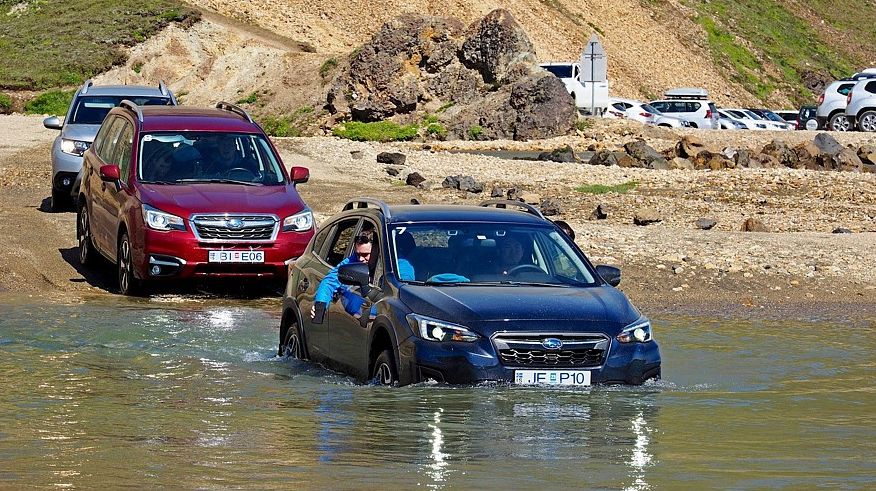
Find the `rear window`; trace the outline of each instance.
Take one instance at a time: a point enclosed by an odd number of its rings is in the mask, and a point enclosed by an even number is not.
[[[872,93],[876,93],[876,81],[870,81],[872,82],[868,82],[865,86],[865,90],[868,92]]]
[[[75,100],[69,123],[74,124],[101,124],[110,110],[118,105],[123,100],[127,99],[138,105],[172,105],[171,99],[166,97],[141,97],[119,96],[82,96]]]
[[[855,84],[842,84],[837,88],[836,92],[842,95],[845,96],[851,91]]]
[[[573,76],[572,69],[572,65],[551,65],[547,66],[543,66],[543,68],[559,78],[570,78]]]

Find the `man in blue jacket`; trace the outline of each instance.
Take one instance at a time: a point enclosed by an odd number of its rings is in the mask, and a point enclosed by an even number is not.
[[[361,307],[365,300],[346,285],[342,285],[338,279],[338,269],[344,265],[357,262],[369,263],[369,271],[372,276],[377,262],[376,251],[374,247],[374,230],[362,230],[354,239],[354,253],[340,262],[328,272],[318,286],[311,311],[311,319],[315,318],[317,304],[322,303],[326,310],[336,292],[340,294],[340,299],[347,313],[356,317],[360,315]],[[399,257],[398,262],[400,280],[414,280],[414,269],[407,260]],[[373,305],[371,315],[375,314]]]

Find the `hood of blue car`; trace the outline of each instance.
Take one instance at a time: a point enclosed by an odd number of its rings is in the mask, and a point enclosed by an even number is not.
[[[401,288],[400,299],[415,313],[475,328],[483,334],[487,331],[544,329],[548,325],[559,328],[598,330],[608,333],[614,333],[639,318],[640,314],[621,291],[609,286],[578,287],[502,286],[480,286],[469,284],[452,286],[432,286],[406,285]]]

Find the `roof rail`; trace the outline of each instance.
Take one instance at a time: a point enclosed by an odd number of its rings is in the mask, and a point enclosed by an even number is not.
[[[164,81],[160,79],[159,84],[159,90],[161,94],[167,96],[168,94],[168,90],[166,85]]]
[[[357,198],[354,198],[347,202],[342,209],[342,212],[356,208],[369,208],[369,204],[379,208],[386,218],[391,218],[391,213],[389,207],[385,202],[374,198],[364,197]]]
[[[138,121],[142,123],[144,121],[141,107],[137,105],[133,102],[127,99],[120,101],[119,106],[130,110],[136,114]]]
[[[215,107],[218,109],[229,111],[239,115],[243,117],[250,123],[255,123],[250,116],[246,111],[239,107],[230,103],[223,101],[217,103]]]
[[[89,79],[83,84],[83,88],[82,88],[80,93],[82,94],[86,94],[89,88],[94,85],[93,80]]]
[[[480,202],[479,206],[484,207],[488,207],[493,206],[504,209],[509,206],[515,206],[520,208],[528,213],[532,214],[540,218],[545,219],[545,218],[541,211],[537,208],[524,202],[520,201],[497,199]]]

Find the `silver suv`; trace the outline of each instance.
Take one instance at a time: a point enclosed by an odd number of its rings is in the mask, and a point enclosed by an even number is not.
[[[851,128],[856,127],[862,131],[871,132],[876,132],[876,79],[864,79],[857,82],[847,96],[847,105],[845,113]]]
[[[64,119],[54,116],[45,119],[43,123],[46,128],[62,130],[52,146],[51,205],[52,211],[60,211],[69,207],[73,199],[78,193],[79,173],[82,167],[83,155],[93,141],[106,115],[123,100],[128,99],[139,105],[177,105],[176,98],[162,81],[157,87],[133,85],[95,85],[89,79],[74,95]]]
[[[663,100],[651,101],[649,104],[665,115],[687,120],[694,128],[709,129],[720,129],[720,124],[718,120],[718,111],[716,106],[708,97],[708,93],[705,89],[697,88],[679,88],[666,91]]]
[[[828,85],[819,97],[816,112],[816,117],[819,128],[824,128],[833,131],[848,131],[852,129],[849,124],[848,120],[845,116],[845,111],[847,103],[847,96],[856,83],[856,79],[848,78],[835,81]],[[862,75],[861,80],[867,78],[876,78],[876,73],[867,73]]]

